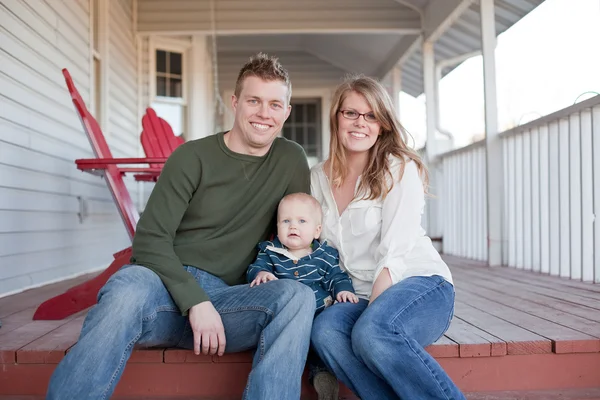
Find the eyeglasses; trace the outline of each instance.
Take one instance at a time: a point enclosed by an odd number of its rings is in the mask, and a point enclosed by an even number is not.
[[[374,123],[372,122],[377,122],[377,119],[373,112],[365,113],[359,113],[355,111],[351,110],[340,110],[337,112],[341,113],[344,118],[351,120],[357,120],[360,116],[364,116],[363,117],[366,122]]]

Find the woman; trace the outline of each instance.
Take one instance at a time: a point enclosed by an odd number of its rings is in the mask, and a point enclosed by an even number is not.
[[[464,399],[463,395],[435,360],[423,349],[441,337],[448,327],[453,315],[455,294],[451,274],[421,227],[421,219],[427,182],[427,172],[419,156],[407,146],[405,132],[398,121],[390,98],[383,86],[371,78],[359,76],[348,80],[338,87],[333,99],[330,117],[331,135],[329,159],[313,168],[311,178],[312,193],[322,203],[324,215],[322,238],[338,249],[342,264],[351,277],[360,300],[358,304],[341,303],[328,308],[315,319],[311,339],[314,348],[330,370],[362,400],[404,399]]]

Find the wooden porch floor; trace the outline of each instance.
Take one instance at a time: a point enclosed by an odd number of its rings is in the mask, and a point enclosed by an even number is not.
[[[505,268],[487,268],[481,263],[445,256],[453,274],[457,294],[455,317],[446,335],[427,349],[437,359],[464,392],[517,391],[595,388],[600,390],[600,286]],[[43,395],[50,375],[67,350],[76,342],[85,312],[61,321],[31,321],[35,308],[43,301],[90,277],[84,276],[0,299],[0,395]],[[176,349],[135,349],[116,392],[120,396],[201,396],[215,398],[241,395],[251,360],[249,353],[234,354],[221,357],[194,356],[191,351]],[[484,398],[472,393],[469,398]],[[305,392],[311,397],[307,386]]]

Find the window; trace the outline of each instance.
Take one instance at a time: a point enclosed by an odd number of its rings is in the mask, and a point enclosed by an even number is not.
[[[190,45],[189,41],[160,37],[150,38],[150,68],[151,76],[149,81],[151,86],[150,106],[156,111],[157,115],[167,121],[177,136],[184,135],[187,129],[187,114],[186,59]]]
[[[290,115],[283,128],[283,136],[300,144],[304,149],[309,159],[314,159],[321,160],[322,156],[321,137],[321,104],[320,99],[299,99],[297,100],[292,100],[292,110]]]
[[[164,50],[156,50],[156,96],[172,98],[183,98],[183,92],[182,88],[183,82],[182,53],[173,52]]]

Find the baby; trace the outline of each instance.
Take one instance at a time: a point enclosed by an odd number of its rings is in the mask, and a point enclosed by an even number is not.
[[[277,237],[272,241],[259,242],[259,253],[256,260],[248,267],[247,278],[251,287],[276,279],[293,279],[307,285],[313,289],[316,299],[316,314],[336,301],[357,303],[358,299],[354,292],[350,277],[339,267],[339,255],[337,250],[331,247],[325,242],[318,242],[321,231],[322,210],[320,205],[314,197],[304,193],[295,193],[286,196],[279,202],[277,222]]]

